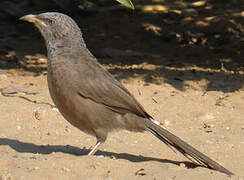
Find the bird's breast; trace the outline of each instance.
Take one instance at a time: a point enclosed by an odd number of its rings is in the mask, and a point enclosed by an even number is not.
[[[72,81],[72,70],[71,63],[70,65],[67,61],[55,60],[57,61],[53,60],[48,62],[48,78],[47,76],[48,81],[48,85],[50,93],[51,96],[54,102],[57,106],[60,106],[61,102],[63,104],[65,103],[63,101],[67,100],[67,96],[68,97],[74,92],[72,92],[74,88]]]
[[[77,92],[75,87],[76,87],[74,79],[74,72],[73,74],[74,69],[72,69],[71,64],[64,62],[62,63],[58,62],[54,63],[52,61],[48,67],[48,85],[51,97],[54,103],[58,108],[60,112],[64,117],[67,120],[72,124],[78,128],[90,134],[92,134],[93,133],[91,129],[90,125],[87,120],[86,109],[86,102],[81,100]]]

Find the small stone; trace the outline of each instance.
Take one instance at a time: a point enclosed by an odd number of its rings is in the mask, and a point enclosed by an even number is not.
[[[64,167],[61,169],[65,172],[70,172],[72,170],[68,169],[70,168]]]
[[[142,176],[146,175],[145,169],[143,168],[142,168],[137,171],[135,173],[136,176]]]
[[[169,120],[165,120],[164,123],[165,126],[168,127],[170,126],[171,122]]]
[[[53,107],[52,110],[58,112],[59,112],[58,108],[57,107]]]
[[[42,112],[41,114],[40,110],[34,110],[34,115],[37,120],[41,120],[42,118]]]
[[[102,155],[97,155],[96,157],[100,158],[104,158],[106,156]]]
[[[160,122],[158,120],[152,119],[152,120],[155,124],[160,125]]]
[[[67,125],[65,128],[65,131],[69,133],[70,131],[71,133],[71,131]]]
[[[33,170],[37,170],[41,168],[39,167],[34,167]]]
[[[180,167],[182,168],[186,168],[186,165],[184,163],[180,163]]]
[[[119,158],[114,155],[111,155],[110,158],[111,159],[115,160]]]

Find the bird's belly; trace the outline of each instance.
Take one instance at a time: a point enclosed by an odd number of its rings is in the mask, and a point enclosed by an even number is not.
[[[143,131],[145,127],[142,127],[140,117],[132,114],[122,114],[118,113],[107,107],[101,103],[98,103],[92,99],[81,96],[78,94],[79,90],[75,89],[76,85],[74,83],[72,79],[72,72],[65,72],[69,74],[66,74],[61,68],[63,65],[56,68],[56,72],[48,73],[48,83],[50,94],[55,104],[59,110],[66,120],[79,129],[89,134],[97,136],[103,136],[105,137],[108,132],[118,129],[125,129],[133,131]]]
[[[57,82],[55,78],[50,75],[48,77],[48,84],[50,95],[54,103],[57,107],[64,118],[74,126],[83,131],[89,134],[94,135],[94,133],[91,124],[87,115],[87,112],[85,102],[81,101],[78,100],[79,96],[72,88],[69,88],[69,81],[63,80],[65,79],[61,79]]]

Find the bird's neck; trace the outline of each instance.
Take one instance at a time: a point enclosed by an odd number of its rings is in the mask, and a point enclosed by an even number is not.
[[[84,42],[82,38],[78,39],[72,38],[62,38],[64,39],[60,39],[53,41],[46,41],[46,45],[49,59],[56,60],[58,61],[58,59],[52,57],[61,57],[59,56],[68,57],[77,54],[78,56],[82,54],[89,53]]]

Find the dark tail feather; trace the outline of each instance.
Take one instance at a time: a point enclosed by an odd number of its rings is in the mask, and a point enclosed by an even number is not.
[[[193,162],[197,161],[199,164],[213,169],[224,173],[228,175],[233,175],[233,173],[226,169],[222,166],[208,157],[191,146],[182,140],[165,129],[154,123],[155,122],[149,121],[147,120],[146,122],[147,130],[150,132],[163,142],[172,149],[172,147],[182,153],[182,154]]]

